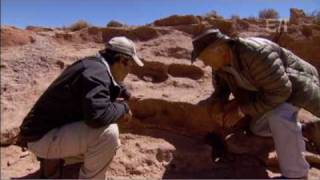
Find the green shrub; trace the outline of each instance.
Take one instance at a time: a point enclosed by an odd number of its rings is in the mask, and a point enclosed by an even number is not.
[[[278,19],[279,17],[279,15],[277,11],[273,9],[263,9],[265,10],[261,10],[259,13],[259,18],[262,19]]]
[[[314,18],[315,23],[320,24],[320,10],[315,10],[309,15]]]
[[[203,15],[204,18],[210,18],[211,17],[219,19],[223,19],[223,17],[218,14],[217,11],[213,10]]]
[[[239,20],[240,18],[240,16],[238,15],[232,15],[231,18],[233,20]]]
[[[112,20],[105,26],[110,27],[121,27],[126,26],[120,22],[113,20]]]
[[[84,28],[90,27],[91,25],[87,22],[83,20],[80,20],[76,22],[69,26],[69,29],[72,31],[76,31],[80,30]]]

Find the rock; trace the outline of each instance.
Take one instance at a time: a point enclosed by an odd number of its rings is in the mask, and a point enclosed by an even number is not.
[[[131,73],[135,74],[136,75],[140,78],[142,79],[145,77],[150,77],[152,82],[162,82],[168,79],[168,69],[167,65],[164,64],[159,62],[145,62],[144,65],[144,67],[134,66]]]
[[[29,30],[35,32],[43,32],[54,31],[54,29],[41,26],[28,26],[27,25],[26,30]]]
[[[74,37],[71,33],[56,33],[55,36],[56,39],[61,40],[68,41],[72,41]]]
[[[85,42],[89,42],[102,43],[103,41],[103,28],[96,27],[92,26],[85,28],[83,28],[74,32],[65,31],[59,32],[61,31],[56,32],[54,37],[57,41],[62,43],[65,42],[79,43],[80,44]]]
[[[234,30],[232,21],[228,20],[218,19],[213,18],[209,18],[208,21],[211,26],[212,24],[212,28],[216,28],[220,29],[220,31],[227,34],[231,34]]]
[[[111,27],[113,28],[106,28],[102,29],[102,31],[103,41],[106,42],[110,40],[112,38],[116,36],[128,36],[129,30],[126,28],[117,28]]]
[[[158,99],[143,99],[145,100],[133,101],[129,103],[129,104],[135,118],[140,122],[144,124],[144,126],[151,127],[161,127],[169,131],[181,134],[198,135],[204,135],[210,132],[217,131],[221,128],[218,124],[222,117],[220,113],[213,110],[211,116],[208,112],[208,107],[204,107],[182,102],[169,102],[164,100]]]
[[[188,78],[196,80],[202,78],[202,77],[204,74],[204,72],[199,68],[195,66],[191,65],[172,64],[171,64],[168,68],[168,73],[173,76],[176,77],[188,77]]]
[[[308,37],[312,36],[312,28],[310,26],[304,25],[303,25],[301,29],[302,34],[306,37],[308,38]]]
[[[63,61],[59,60],[55,62],[57,63],[56,64],[60,69],[64,69],[65,65],[65,63]]]
[[[33,37],[33,33],[29,31],[23,30],[15,27],[5,26],[3,27],[1,27],[1,47],[12,46],[19,46],[31,43],[35,41]]]
[[[82,42],[90,42],[103,43],[103,28],[96,27],[92,26],[89,27],[84,29],[83,29],[78,32],[74,33],[77,35],[75,36],[81,37],[76,39],[82,39]]]
[[[0,142],[1,146],[5,146],[14,144],[16,141],[16,136],[17,136],[19,132],[19,128],[16,127],[11,129],[5,129],[4,127],[2,128],[1,129],[1,136],[0,134],[1,139]]]
[[[196,16],[190,15],[178,16],[180,15],[174,15],[166,18],[161,19],[154,21],[153,25],[154,24],[156,26],[173,26],[184,25],[199,24],[200,22],[200,21]]]
[[[320,60],[320,54],[316,52],[318,52],[320,48],[320,42],[319,44],[320,38],[320,34],[316,35],[313,35],[312,38],[299,35],[300,34],[291,34],[283,33],[280,37],[278,41],[279,44],[295,53],[296,55],[307,61],[313,65],[319,70],[320,70],[320,63],[319,58]]]
[[[226,138],[226,145],[229,153],[230,152],[236,154],[245,154],[250,155],[256,157],[262,161],[262,162],[266,162],[268,158],[267,159],[269,152],[274,151],[274,147],[272,138],[265,138],[257,136],[248,133],[238,132],[237,132],[230,135],[230,136]]]
[[[116,36],[125,36],[134,40],[137,45],[138,54],[142,57],[145,64],[143,68],[134,65],[132,70],[124,82],[135,98],[129,102],[134,117],[133,121],[127,124],[120,124],[122,146],[107,172],[109,177],[117,179],[122,178],[152,179],[173,178],[268,178],[275,174],[271,169],[276,165],[275,158],[271,156],[273,144],[271,139],[263,139],[250,134],[239,127],[242,134],[230,135],[222,144],[227,146],[228,158],[213,163],[212,153],[218,150],[219,146],[209,146],[205,144],[204,137],[209,133],[223,134],[227,132],[222,128],[222,105],[212,104],[211,96],[213,92],[212,79],[212,71],[200,61],[190,64],[190,54],[192,50],[192,36],[212,27],[219,28],[224,32],[229,34],[238,33],[244,37],[256,36],[263,37],[273,40],[319,68],[320,30],[319,26],[303,18],[303,24],[288,23],[288,31],[284,33],[271,33],[266,31],[264,25],[265,21],[239,19],[231,21],[218,18],[191,16],[172,16],[158,21],[153,25],[130,27],[89,27],[73,32],[63,29],[48,30],[36,27],[29,27],[29,31],[10,27],[1,28],[1,34],[7,29],[18,34],[9,34],[8,38],[13,45],[1,47],[1,106],[1,157],[5,158],[1,163],[4,177],[8,178],[33,172],[38,169],[37,159],[31,155],[22,155],[12,150],[14,138],[18,133],[21,122],[36,100],[57,76],[70,64],[83,57],[93,55],[99,50],[104,47],[103,43]],[[32,39],[20,44],[15,38],[26,38],[29,34],[36,41],[32,44]],[[307,156],[308,161],[317,165],[315,156]],[[319,169],[315,168],[315,177],[320,174]],[[268,164],[268,158],[274,162]],[[19,160],[14,164],[16,156]]]
[[[259,23],[259,19],[256,17],[247,17],[249,18],[245,18],[242,20],[251,24],[249,25],[258,25]]]
[[[173,159],[173,153],[172,153],[175,149],[171,147],[166,147],[169,145],[160,145],[157,150],[156,157],[156,158],[159,162],[164,164],[165,165],[166,165],[172,161]]]
[[[161,34],[158,30],[152,27],[148,26],[139,26],[141,27],[131,28],[122,28],[124,27],[117,28],[111,27],[113,28],[106,28],[102,29],[102,33],[103,41],[106,42],[112,38],[112,37],[119,36],[124,36],[129,38],[133,40],[147,41],[148,40],[156,38]],[[166,31],[162,31],[160,32],[164,32]]]
[[[291,8],[290,11],[290,23],[295,24],[300,24],[301,20],[306,17],[306,16],[303,10],[294,8]]]
[[[140,26],[142,27],[138,27],[132,30],[129,34],[129,35],[132,39],[137,40],[146,41],[152,39],[157,38],[160,34],[156,29],[149,26]]]
[[[183,25],[175,26],[174,28],[178,30],[192,35],[196,35],[201,33],[202,32],[206,29],[209,28],[204,24],[194,24],[190,25]]]
[[[236,25],[239,30],[248,30],[249,26],[250,28],[250,23],[244,20],[240,19],[236,19]]]

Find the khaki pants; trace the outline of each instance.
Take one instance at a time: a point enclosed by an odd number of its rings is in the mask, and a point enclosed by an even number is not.
[[[117,124],[112,124],[108,126],[95,129],[88,126],[83,122],[74,122],[76,123],[69,124],[62,127],[51,130],[38,141],[28,143],[28,147],[36,156],[47,159],[66,159],[74,157],[83,157],[83,164],[78,175],[80,179],[105,179],[105,171],[120,145],[119,132]]]
[[[288,103],[283,103],[274,109],[270,111],[263,116],[258,120],[251,123],[251,131],[257,135],[264,136],[272,136],[274,141],[275,147],[276,152],[278,156],[280,168],[284,176],[290,178],[297,178],[307,176],[308,174],[309,165],[305,158],[303,154],[306,151],[304,139],[302,134],[301,125],[297,119],[298,108]]]

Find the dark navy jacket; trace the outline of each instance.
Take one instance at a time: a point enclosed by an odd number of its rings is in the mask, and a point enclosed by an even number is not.
[[[106,126],[117,121],[124,114],[129,111],[128,105],[124,102],[115,101],[121,92],[120,87],[115,84],[107,70],[107,66],[103,63],[103,59],[96,57],[89,57],[76,62],[67,68],[49,87],[38,100],[34,106],[25,118],[20,128],[20,136],[28,142],[38,140],[45,134],[52,129],[77,121],[84,121],[89,127],[96,128]]]

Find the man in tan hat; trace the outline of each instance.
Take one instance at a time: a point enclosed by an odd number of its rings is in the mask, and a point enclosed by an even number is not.
[[[125,37],[114,37],[106,44],[106,48],[102,50],[95,56],[82,59],[69,66],[49,87],[39,99],[24,120],[20,128],[18,143],[33,152],[37,157],[41,159],[42,178],[55,178],[61,175],[60,168],[63,162],[62,159],[73,157],[83,157],[83,164],[79,173],[79,178],[95,178],[104,179],[106,169],[120,144],[119,137],[119,132],[117,124],[119,120],[128,120],[131,116],[129,108],[125,100],[131,96],[120,84],[129,72],[135,62],[138,66],[143,66],[143,62],[138,58],[135,46],[133,42]]]
[[[272,136],[274,141],[283,177],[292,178],[296,178],[307,177],[309,166],[303,155],[305,148],[305,143],[302,134],[302,126],[297,120],[297,114],[300,108],[304,108],[318,117],[320,117],[320,83],[317,69],[288,50],[266,39],[260,38],[238,38],[232,39],[225,35],[216,29],[211,29],[193,38],[193,43],[194,49],[192,53],[192,60],[199,58],[207,65],[211,66],[214,74],[215,84],[215,91],[212,97],[215,102],[219,102],[225,105],[229,103],[229,96],[231,92],[235,99],[231,105],[229,104],[224,113],[224,126],[231,127],[238,123],[245,115],[251,117],[251,131],[256,134],[262,136]]]

